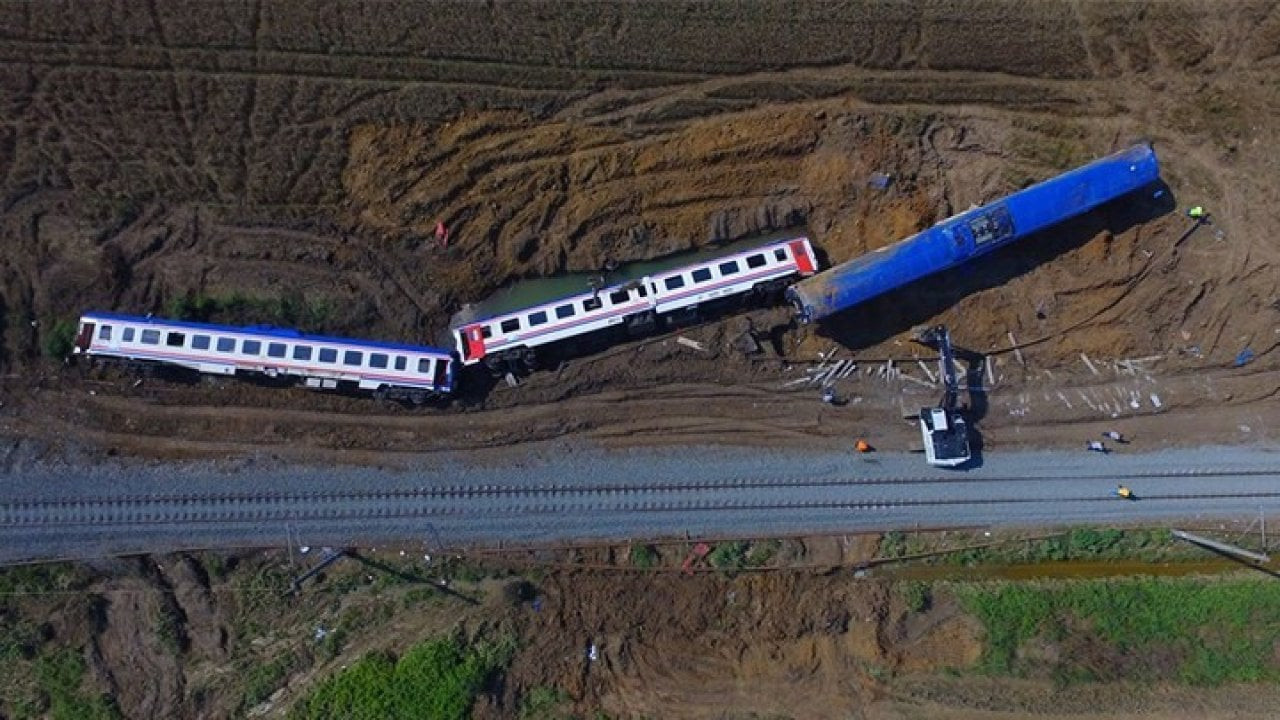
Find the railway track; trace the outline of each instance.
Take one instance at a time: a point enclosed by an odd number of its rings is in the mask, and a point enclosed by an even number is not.
[[[709,481],[632,484],[463,484],[390,491],[268,492],[263,493],[106,495],[71,498],[16,498],[0,500],[0,530],[38,530],[62,527],[86,527],[227,525],[319,521],[370,521],[441,517],[640,513],[801,512],[819,510],[864,511],[1064,503],[1116,503],[1113,498],[1099,492],[1035,493],[1038,486],[1064,481],[1061,476],[971,477],[899,477],[873,478],[722,479]],[[1070,481],[1081,486],[1118,482],[1176,485],[1140,494],[1143,500],[1205,503],[1213,501],[1277,500],[1280,493],[1266,490],[1213,491],[1212,484],[1188,491],[1186,481],[1280,477],[1280,470],[1236,470],[1189,469],[1169,472],[1097,473],[1076,475]],[[994,495],[973,489],[994,484],[1028,490]]]

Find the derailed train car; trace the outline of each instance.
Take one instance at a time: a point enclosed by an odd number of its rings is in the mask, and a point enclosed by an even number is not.
[[[590,290],[580,290],[531,303],[523,302],[510,306],[469,306],[455,315],[450,322],[450,336],[462,365],[484,364],[492,373],[535,370],[545,353],[553,353],[593,339],[605,344],[621,339],[610,335],[617,330],[622,336],[644,334],[663,324],[692,322],[702,312],[718,305],[738,305],[753,298],[763,302],[780,298],[782,292],[793,280],[814,275],[818,262],[807,236],[787,236],[764,243],[752,242],[731,248],[712,250],[699,259],[673,258],[675,265],[658,269],[637,265],[631,277],[623,275]]]
[[[312,389],[366,391],[378,396],[408,400],[416,403],[453,393],[456,364],[448,351],[431,347],[304,334],[295,330],[269,327],[243,327],[191,322],[91,311],[81,316],[72,354],[145,366],[164,366],[213,375],[258,377],[293,382]]]
[[[961,264],[1157,182],[1160,172],[1154,150],[1147,144],[1140,144],[1049,179],[986,205],[952,216],[909,238],[854,259],[790,286],[786,294],[801,322],[818,321],[914,281]]]

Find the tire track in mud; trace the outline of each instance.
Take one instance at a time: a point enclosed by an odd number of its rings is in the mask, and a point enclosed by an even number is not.
[[[176,46],[109,45],[9,38],[0,38],[0,65],[34,65],[90,71],[205,75],[211,77],[249,77],[450,88],[485,88],[513,94],[547,95],[579,88],[587,79],[625,77],[666,82],[682,79],[693,81],[708,78],[710,73],[582,67],[566,69],[549,64],[529,64],[456,58],[426,58],[419,56],[267,50],[240,48],[207,48]],[[497,79],[514,74],[526,79],[538,78],[532,86],[514,85]],[[317,64],[321,69],[301,68],[291,62]]]
[[[917,445],[919,432],[891,410],[902,396],[892,386],[862,381],[850,389],[869,401],[840,410],[821,405],[812,392],[780,389],[772,385],[650,385],[479,410],[446,409],[392,413],[355,397],[341,410],[297,409],[296,403],[326,403],[328,396],[296,396],[300,391],[245,387],[221,405],[209,404],[210,392],[171,386],[144,398],[112,393],[111,385],[92,385],[105,391],[88,397],[81,391],[39,391],[2,424],[13,437],[49,438],[122,453],[127,456],[187,459],[269,455],[298,462],[322,461],[344,465],[415,464],[436,453],[475,450],[513,454],[569,440],[607,448],[677,447],[735,445],[768,448],[848,448],[854,437],[867,436],[888,448]],[[1274,394],[1276,370],[1258,369],[1245,375],[1234,369],[1187,370],[1150,381],[1124,376],[1099,384],[1058,380],[1053,386],[1073,400],[1075,410],[1054,410],[1053,389],[1045,390],[1046,403],[1038,404],[1041,389],[1034,384],[989,390],[989,411],[978,425],[988,444],[1005,447],[1093,434],[1082,426],[1122,423],[1130,431],[1149,439],[1197,438],[1200,442],[1233,437],[1240,422],[1257,427],[1253,435],[1262,441],[1277,412],[1267,404]],[[1112,421],[1087,402],[1125,402],[1133,394],[1160,393],[1162,409],[1137,411]],[[245,394],[267,393],[277,407],[253,406]],[[1029,402],[1039,408],[1028,418],[1008,414]]]

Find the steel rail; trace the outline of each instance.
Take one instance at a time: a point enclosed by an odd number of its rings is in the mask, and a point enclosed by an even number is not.
[[[1059,482],[1064,481],[1118,481],[1230,477],[1280,477],[1280,468],[1227,470],[1197,469],[1151,472],[1077,474],[1069,476],[1053,475],[971,476],[958,473],[944,476],[904,476],[873,478],[794,478],[772,479],[736,478],[721,480],[658,482],[643,484],[562,484],[556,483],[512,484],[484,483],[465,485],[446,485],[379,491],[336,491],[273,493],[192,493],[129,495],[109,495],[44,498],[38,496],[0,499],[0,512],[13,507],[101,504],[144,504],[206,502],[288,502],[338,500],[359,501],[369,500],[440,499],[530,495],[677,492],[741,489],[761,490],[818,487],[853,487],[919,485],[957,485]]]
[[[213,507],[194,500],[158,505],[154,503],[85,503],[57,501],[0,505],[0,530],[29,529],[76,526],[136,526],[261,523],[272,521],[321,521],[384,520],[441,516],[494,515],[507,516],[582,513],[752,512],[798,510],[885,510],[904,508],[1038,504],[1061,502],[1116,503],[1113,497],[1095,495],[1037,497],[908,499],[756,501],[728,498],[660,499],[629,501],[590,499],[569,503],[566,498],[547,499],[513,505],[431,504],[427,496],[409,496],[388,504],[386,494],[366,494],[353,508],[350,494],[336,494],[330,497],[298,498],[296,503],[220,503]],[[1205,493],[1143,494],[1143,501],[1255,500],[1280,498],[1280,492],[1243,492],[1235,493]]]

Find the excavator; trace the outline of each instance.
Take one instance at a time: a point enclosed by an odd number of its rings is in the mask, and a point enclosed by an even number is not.
[[[944,385],[944,394],[939,406],[920,409],[918,417],[927,463],[936,467],[954,468],[963,465],[971,459],[968,423],[957,406],[958,385],[954,354],[948,329],[940,324],[917,334],[914,341],[939,351],[940,374]]]

